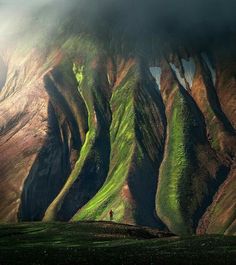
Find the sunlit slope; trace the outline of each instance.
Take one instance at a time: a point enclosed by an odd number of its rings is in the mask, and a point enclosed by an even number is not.
[[[155,218],[154,211],[154,199],[157,182],[157,177],[156,173],[162,157],[164,138],[164,129],[165,119],[163,113],[164,107],[159,94],[149,72],[143,72],[139,65],[133,64],[124,78],[114,90],[110,102],[112,114],[112,121],[110,131],[111,150],[109,172],[106,180],[103,186],[95,196],[74,216],[72,220],[109,220],[108,212],[112,209],[114,212],[114,221],[151,225],[158,225],[158,219]]]

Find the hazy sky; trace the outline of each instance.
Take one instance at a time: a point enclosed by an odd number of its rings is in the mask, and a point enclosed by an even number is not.
[[[46,6],[48,6],[48,14],[43,19],[49,18],[47,19],[48,25],[44,25],[50,27],[51,27],[55,20],[58,15],[63,19],[67,9],[70,5],[66,4],[65,0],[6,0],[0,0],[0,38],[14,38],[15,35],[18,34],[26,29],[28,30],[33,25],[29,24],[32,23],[32,17],[36,17],[39,11]]]

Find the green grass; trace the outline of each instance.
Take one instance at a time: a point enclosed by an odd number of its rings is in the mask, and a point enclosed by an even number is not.
[[[214,236],[172,237],[167,237],[157,238],[164,235],[153,229],[106,223],[86,223],[29,223],[5,225],[0,225],[0,265],[36,264],[41,265],[72,265],[120,264],[138,264],[143,265],[147,264],[184,265],[203,265],[207,264],[222,265],[233,265],[236,259],[236,237]]]
[[[85,38],[72,38],[74,39],[69,39],[64,48],[70,50],[71,53],[75,52],[80,52],[86,55],[82,60],[84,64],[80,64],[78,65],[74,63],[70,66],[75,78],[76,78],[78,85],[78,91],[84,101],[87,109],[88,115],[88,125],[89,129],[86,135],[85,141],[80,151],[80,153],[76,163],[73,169],[64,186],[45,212],[44,221],[57,221],[57,214],[62,204],[64,199],[69,192],[70,189],[74,183],[79,177],[85,165],[86,161],[92,150],[94,146],[97,134],[97,129],[99,121],[97,121],[97,114],[95,111],[95,102],[101,102],[105,96],[103,94],[96,91],[97,87],[96,80],[96,70],[93,69],[91,65],[91,60],[93,60],[98,51],[95,46],[92,42]],[[100,104],[99,107],[103,112],[104,105]]]
[[[129,202],[124,200],[121,195],[121,190],[127,180],[135,148],[136,148],[135,139],[134,110],[133,95],[136,78],[134,69],[131,69],[127,76],[120,86],[116,88],[115,92],[113,94],[110,102],[113,114],[111,127],[110,130],[111,148],[110,163],[110,168],[107,179],[103,186],[95,196],[73,217],[72,221],[83,220],[108,220],[109,217],[108,212],[112,209],[116,209],[115,221],[120,222],[124,221],[125,211],[130,207]]]
[[[85,163],[87,157],[91,151],[92,148],[95,141],[96,131],[96,126],[93,121],[94,112],[91,109],[88,105],[89,105],[85,99],[85,101],[88,113],[88,119],[89,129],[86,135],[85,141],[81,149],[79,157],[72,171],[65,184],[60,192],[48,208],[46,212],[43,220],[46,221],[52,221],[56,220],[57,213],[63,200],[67,194],[82,170]],[[81,94],[84,100],[85,98],[81,92]]]
[[[196,175],[197,167],[196,152],[196,148],[197,137],[194,133],[196,125],[198,122],[190,103],[185,96],[180,92],[179,88],[175,87],[176,90],[174,99],[172,104],[172,108],[168,118],[168,133],[167,146],[164,159],[160,169],[157,198],[157,213],[170,230],[177,234],[184,235],[193,234],[193,226],[192,217],[197,208],[199,198],[202,199],[202,195],[198,194],[200,190],[194,187],[200,186],[204,186],[203,180]]]
[[[79,210],[72,219],[73,221],[89,220],[104,221],[109,221],[109,212],[112,208],[114,212],[114,221],[124,223],[148,225],[158,227],[161,223],[155,215],[155,198],[157,174],[163,151],[164,135],[163,115],[164,111],[164,106],[157,93],[153,84],[149,79],[148,74],[143,82],[144,74],[140,70],[138,62],[132,66],[120,84],[114,90],[110,102],[112,117],[112,121],[110,129],[110,137],[111,149],[108,175],[104,184],[94,197]]]

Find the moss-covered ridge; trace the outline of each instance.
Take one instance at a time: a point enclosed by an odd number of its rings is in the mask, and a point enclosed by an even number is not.
[[[172,107],[173,110],[168,120],[168,135],[167,144],[164,161],[161,166],[159,178],[157,198],[157,212],[162,219],[168,226],[172,230],[179,234],[186,233],[192,233],[191,225],[188,222],[184,215],[185,213],[184,208],[188,205],[184,205],[186,198],[185,194],[190,198],[192,194],[187,194],[189,191],[190,178],[193,174],[195,170],[192,166],[195,159],[192,152],[193,148],[191,141],[186,141],[186,135],[191,136],[192,131],[188,121],[188,123],[184,122],[184,118],[188,109],[186,102],[179,92],[181,91],[176,91],[174,98],[175,98]]]
[[[204,119],[200,111],[189,94],[178,82],[172,71],[169,70],[169,76],[172,76],[172,91],[169,92],[165,102],[167,111],[167,138],[164,158],[160,170],[157,195],[156,200],[156,205],[157,213],[170,230],[177,234],[189,234],[194,233],[195,227],[201,214],[208,201],[212,195],[209,189],[211,184],[211,178],[216,176],[216,172],[218,168],[217,160],[207,141]],[[211,171],[209,163],[214,168]]]
[[[79,44],[75,47],[80,50],[83,49],[83,57],[72,65],[73,71],[78,83],[78,92],[84,100],[88,114],[88,131],[77,161],[63,188],[48,208],[44,217],[44,221],[49,221],[59,219],[69,219],[75,212],[79,208],[96,193],[96,191],[100,186],[102,184],[107,173],[109,152],[109,130],[110,114],[109,107],[107,104],[108,100],[106,79],[101,71],[99,63],[101,52],[94,44],[85,39],[76,39],[71,42]],[[71,50],[70,54],[73,54]]]
[[[132,96],[135,79],[128,78],[123,86],[117,88],[111,99],[112,110],[114,107],[117,109],[113,112],[111,128],[111,158],[109,174],[107,179],[100,191],[95,196],[92,200],[79,211],[78,218],[76,214],[72,220],[90,219],[95,220],[109,219],[109,214],[108,216],[109,209],[115,209],[115,221],[121,221],[124,216],[125,207],[125,203],[119,195],[120,190],[122,187],[129,171],[129,167],[132,161],[132,157],[134,152],[135,144],[133,141],[134,137],[134,124],[133,101]],[[121,100],[126,102],[122,103]],[[114,106],[116,102],[117,106]]]
[[[141,82],[143,73],[138,62],[129,68],[129,70],[126,76],[115,89],[110,102],[112,113],[112,122],[110,130],[111,150],[109,171],[107,179],[103,186],[95,196],[73,217],[72,221],[83,220],[109,220],[109,212],[111,208],[114,212],[114,221],[134,224],[142,224],[154,226],[158,226],[158,222],[154,212],[154,199],[155,195],[158,165],[160,162],[156,157],[151,154],[151,146],[161,157],[162,155],[164,136],[164,108],[154,82],[150,81],[150,76],[144,75],[149,80],[146,84]],[[149,127],[138,126],[143,122],[137,118],[141,117]],[[145,103],[145,107],[143,111],[138,113],[138,108]],[[149,139],[141,138],[146,135],[148,129],[150,133]],[[153,140],[151,145],[150,139]]]

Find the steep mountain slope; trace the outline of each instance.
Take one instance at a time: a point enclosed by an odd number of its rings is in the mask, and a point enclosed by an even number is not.
[[[6,221],[16,221],[24,183],[31,168],[47,137],[48,125],[47,117],[50,104],[48,95],[44,89],[44,85],[42,77],[45,72],[42,61],[37,54],[32,52],[26,56],[10,50],[9,53],[2,53],[1,57],[4,64],[1,74],[3,82],[1,90],[0,117],[0,136],[1,154],[0,158],[1,164],[0,168],[1,176],[0,196],[1,204],[1,220]]]
[[[195,46],[192,42],[169,41],[160,47],[155,37],[148,48],[145,41],[127,39],[126,35],[118,31],[112,32],[100,29],[93,35],[89,29],[84,32],[76,31],[65,23],[56,30],[57,34],[41,42],[44,31],[37,32],[32,38],[25,34],[15,44],[2,46],[0,57],[0,218],[0,222],[35,221],[52,221],[109,220],[109,211],[113,209],[115,222],[155,227],[181,235],[209,233],[236,234],[236,200],[235,196],[236,170],[235,158],[236,146],[236,70],[235,39],[229,37],[227,47],[215,44],[203,46]]]
[[[110,159],[110,166],[107,178],[103,186],[90,202],[83,207],[71,220],[108,220],[108,215],[109,209],[114,209],[115,213],[114,220],[118,222],[127,222],[133,224],[140,224],[153,226],[158,224],[154,211],[155,207],[154,202],[158,169],[161,161],[163,150],[165,131],[164,107],[154,81],[147,69],[141,67],[140,64],[134,61],[130,61],[125,63],[130,65],[123,67],[128,69],[122,80],[115,83],[112,96],[110,103],[112,112],[112,121],[110,129],[111,152]]]
[[[193,228],[204,208],[206,203],[211,195],[211,186],[214,179],[218,177],[218,173],[222,179],[227,171],[219,168],[218,162],[216,156],[207,141],[204,120],[200,111],[188,92],[182,87],[169,64],[164,71],[166,80],[161,84],[163,92],[166,96],[167,132],[167,138],[164,159],[160,171],[157,196],[157,212],[162,219],[167,223],[169,228],[177,233],[186,234],[193,232]],[[168,90],[169,94],[164,90]]]

